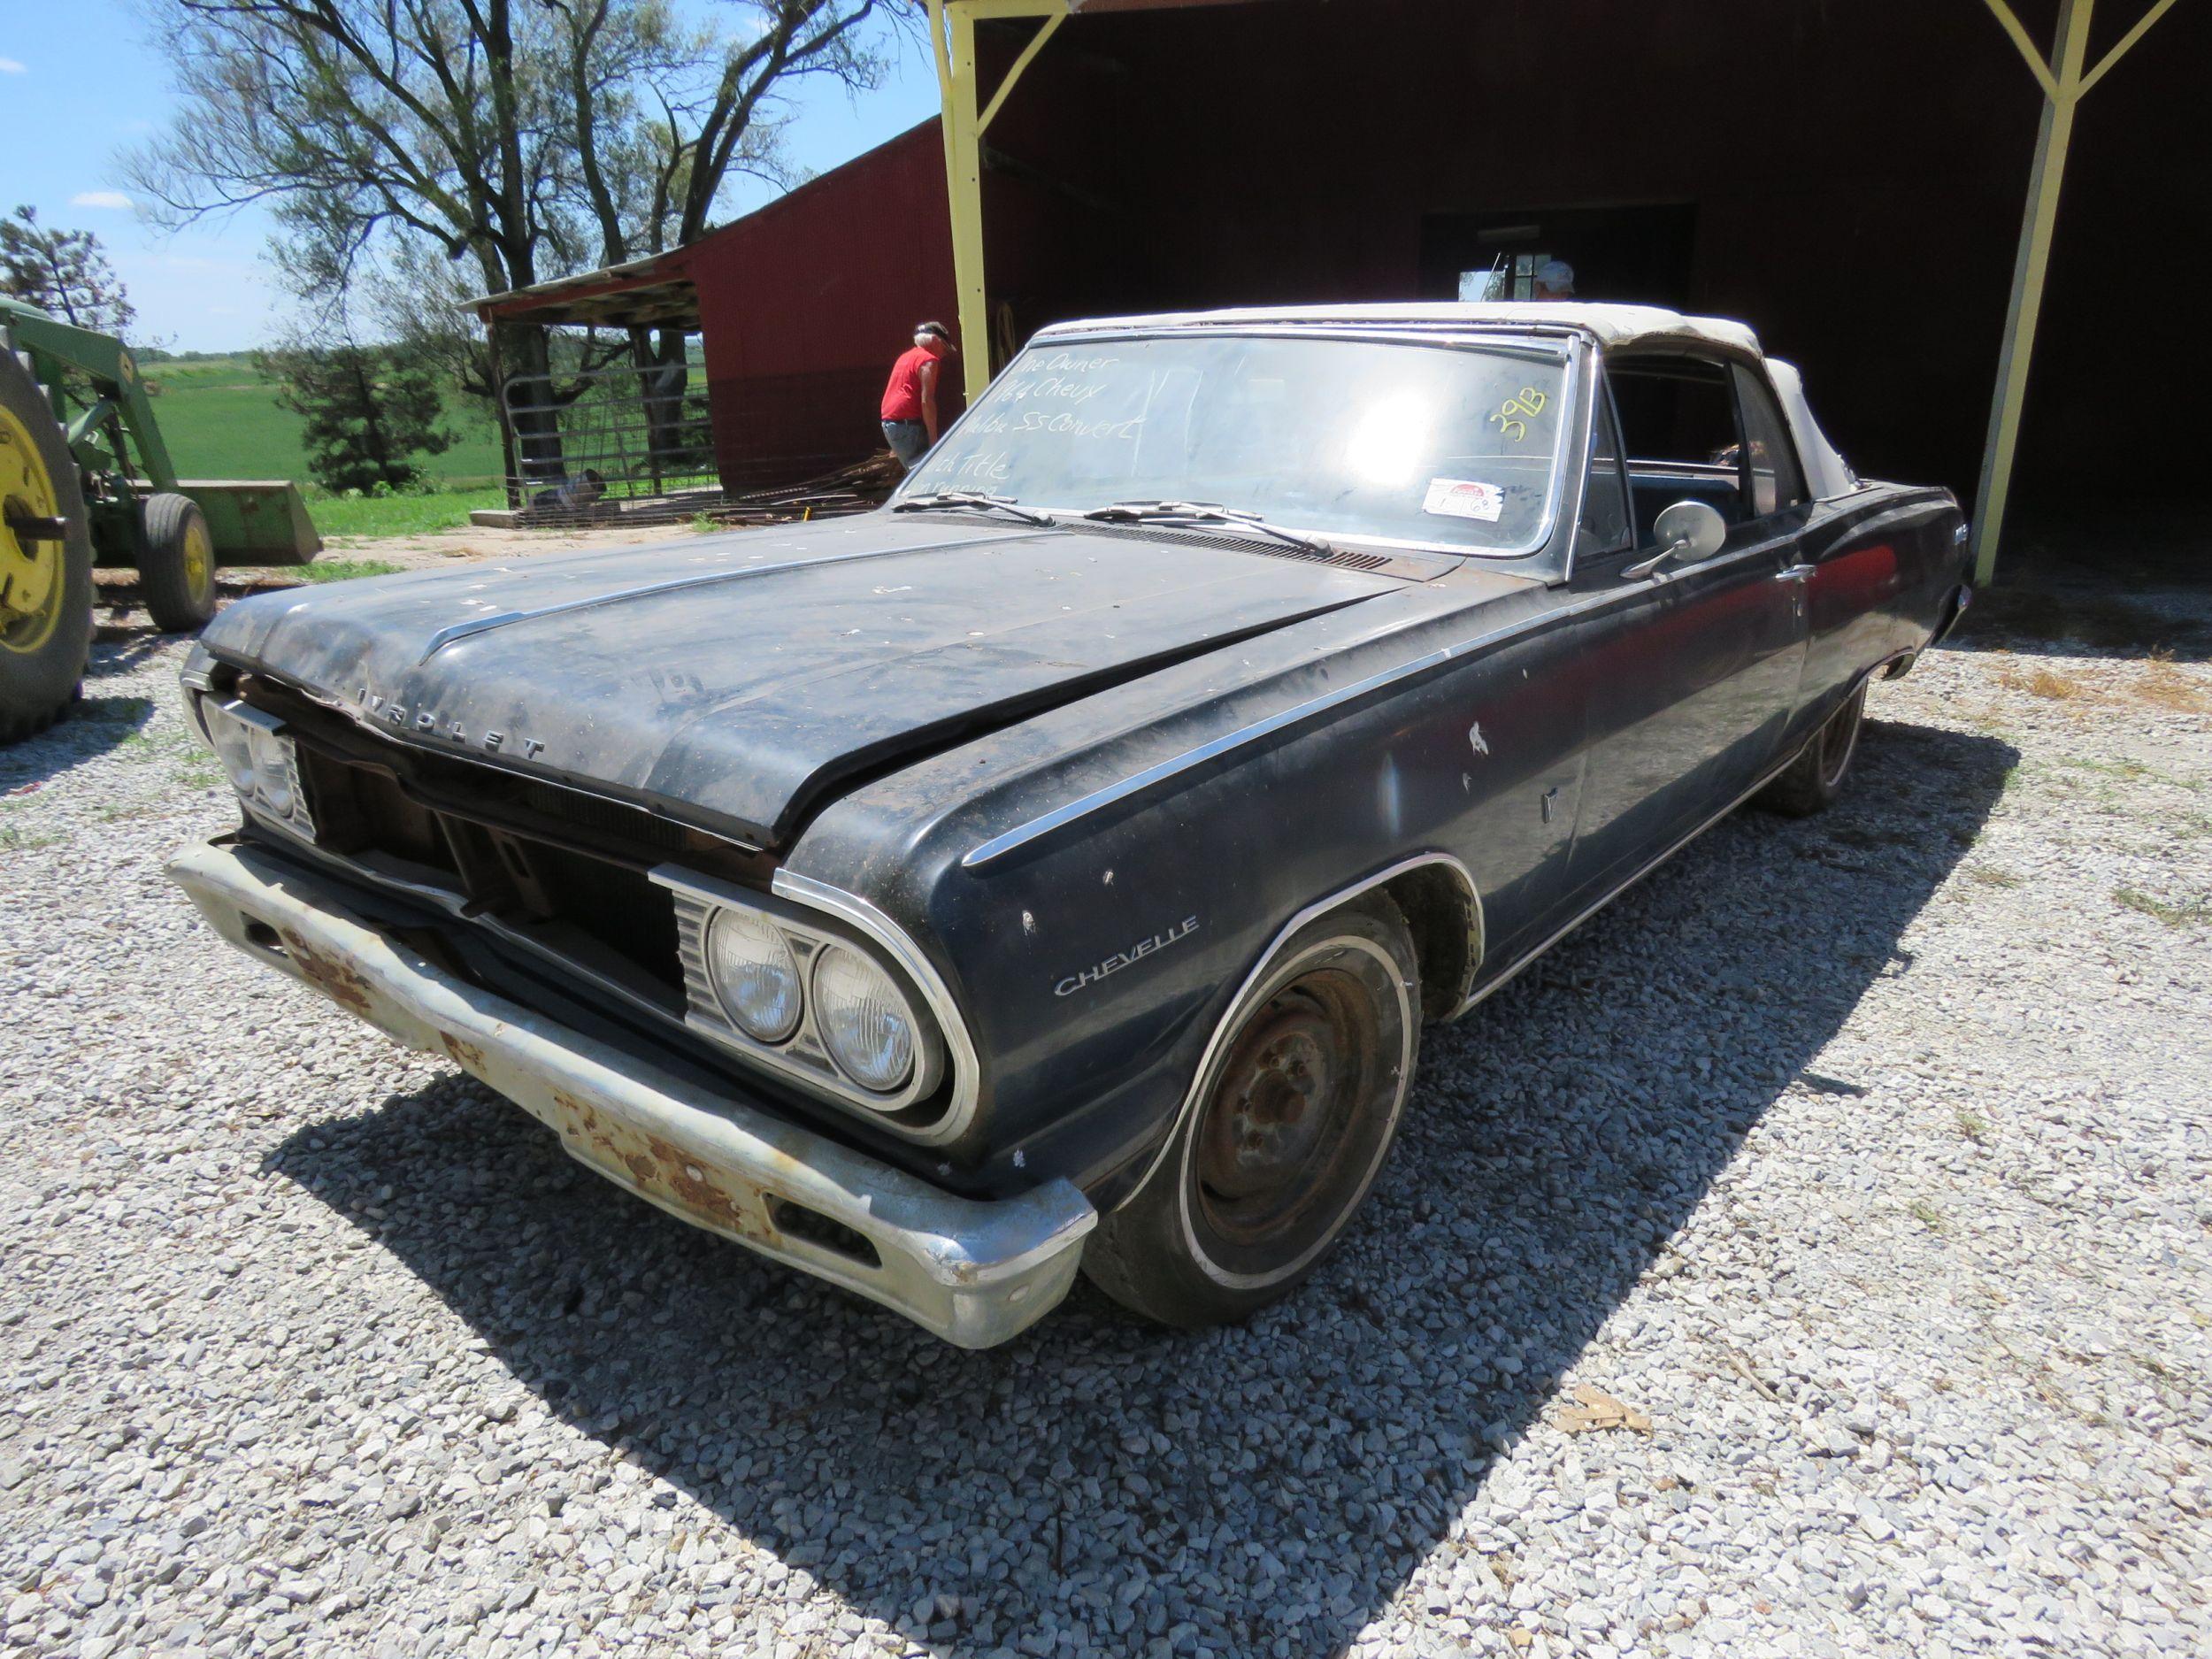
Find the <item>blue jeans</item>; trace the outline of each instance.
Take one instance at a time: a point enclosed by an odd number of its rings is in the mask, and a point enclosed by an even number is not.
[[[919,419],[901,421],[885,420],[881,424],[886,442],[902,465],[910,471],[931,447],[926,424]]]

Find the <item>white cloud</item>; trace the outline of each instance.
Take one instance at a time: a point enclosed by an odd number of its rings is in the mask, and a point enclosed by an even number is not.
[[[26,65],[21,62],[11,58],[0,57],[0,73],[13,74],[22,74],[27,73]]]
[[[122,192],[111,190],[79,192],[70,199],[73,207],[127,210],[134,205],[131,198]]]

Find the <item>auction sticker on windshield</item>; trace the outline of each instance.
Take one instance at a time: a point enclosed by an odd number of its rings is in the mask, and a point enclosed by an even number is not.
[[[1424,503],[1425,513],[1497,522],[1502,517],[1504,503],[1502,488],[1495,485],[1480,481],[1440,478],[1431,480]]]

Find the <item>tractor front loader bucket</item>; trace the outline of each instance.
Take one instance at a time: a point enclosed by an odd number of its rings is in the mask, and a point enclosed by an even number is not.
[[[296,487],[285,480],[182,480],[177,490],[198,504],[209,527],[218,565],[280,566],[306,565],[323,546]]]

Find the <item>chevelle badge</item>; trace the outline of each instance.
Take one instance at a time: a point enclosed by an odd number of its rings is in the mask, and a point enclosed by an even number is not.
[[[1055,996],[1067,997],[1190,936],[1199,929],[1199,918],[1193,916],[1163,933],[1157,933],[1108,957],[1103,962],[1062,979],[1055,987]]]

